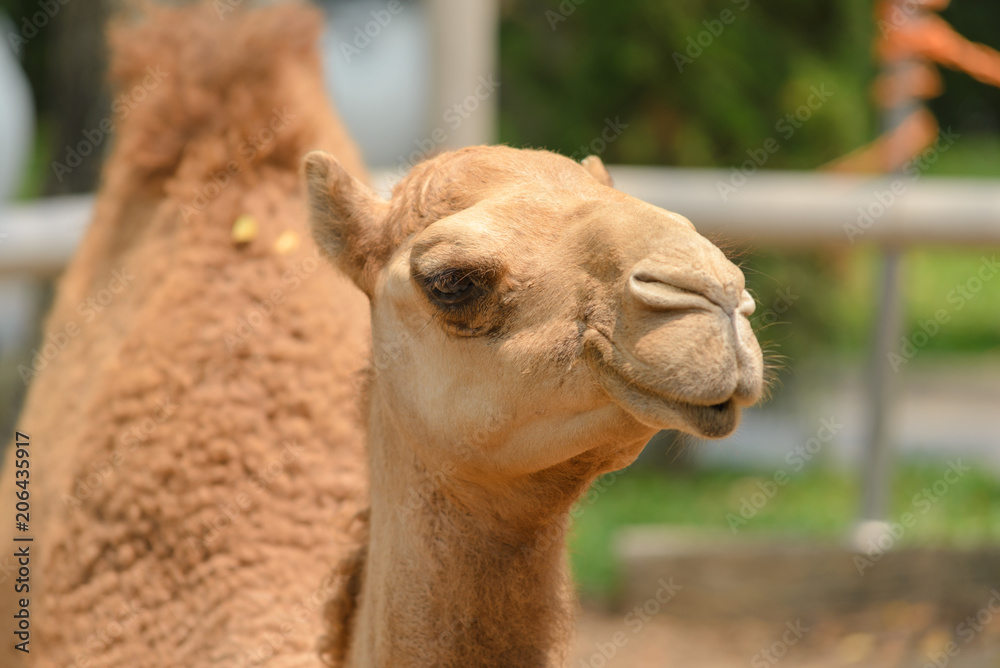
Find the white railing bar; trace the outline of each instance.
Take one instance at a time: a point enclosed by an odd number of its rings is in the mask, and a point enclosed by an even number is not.
[[[729,184],[732,172],[723,170],[622,166],[612,166],[611,171],[618,188],[647,202],[686,215],[703,234],[761,245],[808,245],[836,243],[873,242],[885,245],[946,244],[1000,244],[1000,180],[938,177],[924,177],[915,182],[899,179],[893,194],[893,179],[800,172],[768,171],[752,175],[723,201],[718,183]],[[72,255],[88,223],[93,205],[93,196],[68,196],[0,206],[0,275],[51,275],[59,272]],[[376,172],[375,183],[390,183],[394,178],[391,172]]]

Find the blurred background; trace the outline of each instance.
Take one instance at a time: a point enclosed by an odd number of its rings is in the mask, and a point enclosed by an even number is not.
[[[633,467],[602,478],[574,510],[573,567],[585,604],[575,665],[743,665],[1000,666],[1000,277],[1000,109],[1000,57],[973,43],[1000,49],[1000,4],[993,0],[908,0],[895,5],[864,0],[721,0],[602,2],[595,0],[399,0],[329,0],[323,47],[329,90],[382,184],[389,184],[427,154],[468,144],[497,142],[557,151],[577,159],[598,153],[623,190],[686,215],[742,265],[759,306],[753,321],[774,368],[772,398],[749,413],[737,434],[720,442],[700,442],[669,433],[659,435]],[[115,139],[94,130],[116,115],[104,79],[102,27],[118,0],[0,0],[0,353],[0,426],[10,434],[38,351],[41,324],[58,272],[82,232],[105,152]]]

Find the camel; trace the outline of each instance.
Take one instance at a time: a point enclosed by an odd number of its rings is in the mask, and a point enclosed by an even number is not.
[[[675,428],[709,438],[727,436],[763,390],[762,356],[747,318],[755,309],[740,271],[684,218],[615,191],[599,158],[575,161],[544,151],[474,146],[417,164],[384,201],[367,186],[364,169],[320,92],[313,13],[287,6],[217,17],[202,9],[154,10],[153,20],[118,28],[113,69],[122,90],[130,90],[159,65],[166,76],[120,125],[91,230],[61,285],[46,335],[59,333],[115,270],[135,273],[128,286],[36,376],[19,428],[31,434],[38,506],[32,666],[563,666],[572,634],[574,601],[564,543],[569,508],[598,475],[630,464],[656,429]],[[250,136],[253,156],[230,168]],[[296,192],[296,171],[301,161],[306,194]],[[289,126],[270,127],[284,107]]]
[[[324,261],[310,238],[298,169],[307,150],[321,147],[334,153],[358,178],[367,179],[363,163],[324,94],[320,60],[314,46],[322,21],[318,12],[299,5],[217,15],[212,5],[183,9],[151,8],[145,20],[124,19],[111,31],[112,75],[121,111],[113,116],[117,131],[89,229],[58,287],[38,357],[23,364],[31,388],[17,428],[30,436],[31,505],[30,542],[30,593],[14,595],[13,514],[3,522],[1,666],[65,667],[148,666],[317,666],[326,602],[342,584],[331,571],[364,543],[367,473],[356,395],[370,345],[368,306],[365,296]],[[20,597],[30,598],[30,654],[14,650],[13,617]],[[13,447],[0,478],[3,507],[13,512]]]
[[[553,153],[496,146],[468,148],[436,157],[412,169],[385,202],[328,153],[312,152],[304,163],[313,236],[321,249],[370,298],[373,360],[366,390],[366,423],[371,475],[370,539],[356,583],[349,638],[327,638],[327,654],[350,666],[563,666],[573,628],[573,600],[564,543],[569,508],[597,476],[629,465],[657,429],[674,428],[712,439],[730,434],[737,425],[742,408],[759,400],[763,389],[763,357],[748,320],[754,309],[742,272],[684,218],[615,191],[600,160],[591,156],[583,165]],[[335,602],[339,621],[351,602]]]

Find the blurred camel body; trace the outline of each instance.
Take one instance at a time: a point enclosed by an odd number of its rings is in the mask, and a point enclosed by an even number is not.
[[[287,7],[227,15],[224,23],[202,10],[157,11],[153,21],[117,32],[115,75],[125,89],[137,85],[150,67],[162,66],[165,81],[122,124],[91,229],[61,288],[47,331],[58,333],[114,270],[133,272],[128,285],[36,379],[20,425],[32,434],[40,509],[37,572],[45,576],[34,602],[33,666],[125,666],[338,665],[353,666],[563,666],[572,636],[574,596],[566,568],[564,538],[570,506],[598,474],[630,464],[656,429],[671,427],[710,437],[728,435],[762,390],[762,359],[747,318],[754,308],[740,272],[685,219],[616,192],[599,160],[573,161],[548,152],[476,146],[418,164],[385,202],[368,189],[357,158],[321,96],[312,12]],[[353,419],[355,383],[370,340],[372,353],[362,392],[370,474],[366,476],[359,428]],[[324,253],[354,285],[319,264],[309,240],[290,253],[308,210],[312,234]],[[305,159],[308,206],[297,195],[294,170],[309,147],[322,148]],[[260,222],[240,221],[242,245],[232,241],[232,223],[246,214]],[[239,162],[249,136],[253,155]]]
[[[364,295],[323,262],[309,236],[298,170],[307,149],[324,146],[364,179],[364,167],[324,95],[319,59],[314,50],[321,16],[303,7],[280,7],[219,17],[211,7],[155,11],[143,24],[119,25],[112,33],[112,77],[119,92],[137,99],[127,115],[116,114],[117,131],[89,231],[62,279],[46,327],[45,341],[66,342],[55,358],[39,363],[18,428],[31,436],[31,654],[14,651],[5,620],[2,666],[244,666],[274,654],[268,665],[316,665],[324,605],[338,585],[330,569],[363,542],[367,479],[362,433],[353,399],[369,348],[369,313]],[[230,229],[243,214],[257,220],[259,231],[248,243],[234,244]],[[10,455],[2,479],[2,499],[13,499]],[[11,620],[16,603],[4,583],[2,619]]]

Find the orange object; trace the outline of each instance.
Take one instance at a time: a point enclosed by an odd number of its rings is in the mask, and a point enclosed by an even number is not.
[[[928,99],[936,97],[942,93],[943,87],[941,76],[937,69],[927,61],[906,61],[895,72],[879,74],[872,87],[873,96],[877,104],[884,109],[892,108],[914,99]]]
[[[969,41],[957,33],[947,22],[935,15],[924,15],[911,20],[910,24],[889,34],[880,51],[884,59],[891,60],[912,57],[922,57],[966,73],[984,83],[1000,87],[1000,53],[985,45]]]
[[[879,32],[874,47],[879,59],[896,67],[877,78],[873,85],[873,97],[881,109],[893,109],[913,100],[928,99],[940,95],[943,89],[940,75],[932,64],[936,63],[963,72],[984,83],[1000,87],[1000,52],[985,45],[969,41],[956,32],[952,26],[930,11],[939,11],[950,5],[950,0],[881,0],[875,11]],[[830,171],[872,172],[893,171],[932,143],[938,132],[937,121],[926,107],[920,106],[897,127],[864,146],[822,167]]]
[[[821,167],[825,171],[857,173],[880,173],[893,171],[899,169],[910,159],[918,154],[934,142],[940,128],[935,118],[926,107],[922,106],[906,117],[894,130],[885,133],[871,142]]]

